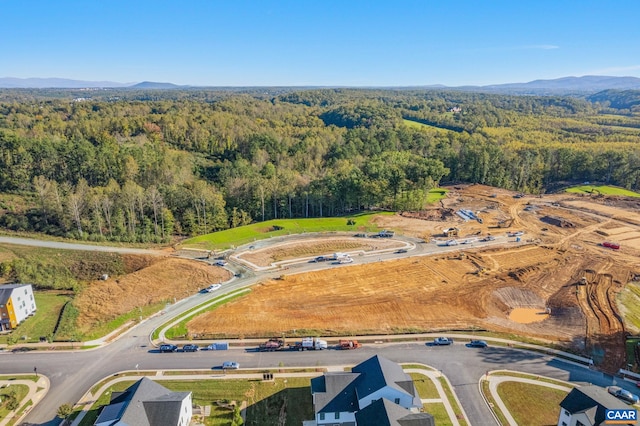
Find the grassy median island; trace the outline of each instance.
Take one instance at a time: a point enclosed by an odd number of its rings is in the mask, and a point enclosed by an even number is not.
[[[204,418],[204,424],[208,426],[225,425],[231,424],[234,404],[241,405],[246,401],[247,417],[246,425],[266,426],[275,425],[282,425],[299,426],[303,420],[310,420],[314,418],[310,388],[310,378],[278,378],[272,381],[231,379],[219,380],[172,381],[164,380],[157,382],[165,387],[175,392],[191,391],[194,404],[204,406],[211,405],[211,415]],[[101,395],[81,422],[81,426],[92,426],[99,414],[101,407],[108,404],[112,392],[122,391],[131,385],[134,381],[117,382],[111,386]]]

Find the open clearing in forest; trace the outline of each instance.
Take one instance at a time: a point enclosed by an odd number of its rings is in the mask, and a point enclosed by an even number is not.
[[[522,245],[467,249],[462,256],[451,254],[408,258],[343,267],[286,276],[281,280],[267,280],[255,286],[252,293],[212,312],[194,318],[188,325],[190,333],[209,336],[232,337],[267,337],[273,335],[338,335],[391,333],[469,328],[475,327],[556,341],[592,357],[604,369],[616,369],[624,359],[624,325],[618,318],[620,311],[615,302],[616,295],[640,268],[639,254],[634,247],[625,243],[622,250],[616,251],[603,248],[601,242],[608,239],[603,233],[625,227],[625,232],[640,232],[633,220],[617,220],[634,214],[625,200],[620,201],[565,194],[515,198],[513,192],[476,185],[454,187],[439,206],[408,218],[398,215],[377,217],[371,220],[382,228],[391,228],[400,233],[427,239],[442,238],[442,229],[454,226],[460,229],[460,236],[493,234],[502,235],[509,231],[523,230]],[[523,323],[509,319],[510,312],[520,307],[542,311],[550,309],[551,315],[542,321]],[[475,211],[484,222],[462,221],[459,216],[448,214],[462,208]],[[542,217],[561,219],[568,227],[557,226]],[[273,257],[282,249],[276,244],[271,248]],[[269,249],[264,247],[262,255],[268,257]],[[589,282],[581,285],[581,279],[586,276]]]

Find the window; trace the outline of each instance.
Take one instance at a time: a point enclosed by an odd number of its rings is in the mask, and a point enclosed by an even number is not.
[[[567,426],[567,423],[566,422],[562,422],[562,426]]]
[[[319,413],[319,420],[325,420],[325,413]]]
[[[569,410],[564,410],[564,414],[567,416],[568,416],[572,415],[567,411]]]
[[[335,419],[339,419],[340,417],[340,412],[336,412],[335,415]]]
[[[400,398],[395,398],[394,402],[396,403],[394,404],[400,404]]]
[[[576,421],[576,426],[585,426],[584,424],[579,421]]]

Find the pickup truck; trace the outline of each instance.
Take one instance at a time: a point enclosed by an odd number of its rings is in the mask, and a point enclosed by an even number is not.
[[[437,346],[444,345],[450,345],[453,343],[453,339],[446,337],[438,337],[434,339],[433,344],[433,345]]]

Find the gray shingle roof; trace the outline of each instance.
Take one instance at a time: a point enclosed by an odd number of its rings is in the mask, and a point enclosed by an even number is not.
[[[357,391],[359,400],[387,386],[391,387],[401,392],[409,395],[414,398],[417,393],[411,377],[405,373],[400,365],[378,355],[376,355],[359,364],[352,369],[353,372],[362,373],[363,377],[357,383]]]
[[[361,375],[357,373],[341,372],[329,372],[316,379],[314,384],[312,380],[312,391],[315,395],[315,402],[316,412],[354,412],[359,409],[358,400],[355,390],[355,381]]]
[[[608,409],[627,409],[631,407],[608,393],[606,389],[596,386],[583,386],[578,388],[574,388],[563,400],[559,405],[571,414],[584,413],[590,420],[593,425],[600,425],[605,423],[605,411]]]
[[[145,377],[135,383],[122,393],[115,394],[111,405],[104,407],[96,424],[113,419],[113,424],[136,426],[159,426],[176,425],[180,416],[180,408],[183,400],[189,396],[191,392],[173,392]],[[119,410],[115,406],[120,406]]]
[[[425,413],[413,413],[407,409],[384,398],[375,401],[355,414],[357,425],[395,426],[435,426],[435,422],[432,415]]]
[[[7,284],[3,285],[0,285],[0,304],[6,304],[14,289],[25,287],[30,285],[32,284]]]

